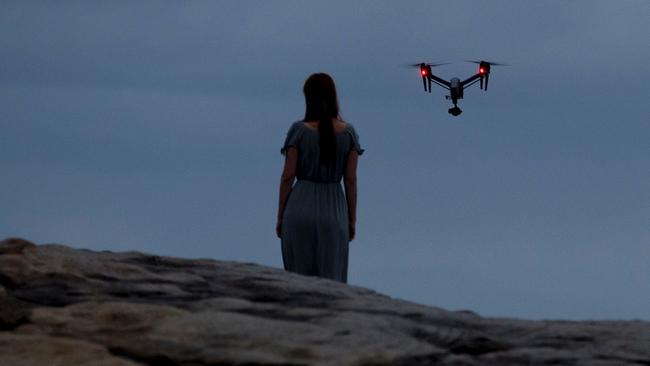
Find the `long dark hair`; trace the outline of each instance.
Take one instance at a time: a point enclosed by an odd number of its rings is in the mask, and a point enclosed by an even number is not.
[[[306,105],[304,121],[308,121],[319,120],[318,131],[319,131],[320,163],[322,164],[329,165],[335,161],[336,155],[336,142],[332,118],[339,118],[339,109],[335,85],[333,80],[328,74],[322,73],[314,73],[305,82],[303,89]]]

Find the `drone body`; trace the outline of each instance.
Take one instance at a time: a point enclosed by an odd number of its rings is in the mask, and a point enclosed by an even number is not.
[[[464,93],[464,89],[478,82],[482,90],[487,90],[491,66],[494,65],[505,65],[505,64],[483,61],[468,61],[479,64],[478,72],[472,76],[462,81],[458,78],[453,78],[448,81],[437,76],[430,71],[432,67],[443,65],[442,63],[420,63],[407,66],[419,68],[422,79],[425,92],[431,93],[431,86],[432,82],[448,90],[450,94],[445,97],[451,100],[454,106],[447,111],[454,116],[460,115],[463,111],[457,106],[458,100],[463,99]]]

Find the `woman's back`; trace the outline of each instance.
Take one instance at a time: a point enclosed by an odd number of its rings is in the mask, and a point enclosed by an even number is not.
[[[352,125],[341,121],[334,121],[335,142],[336,148],[335,161],[331,164],[320,164],[320,150],[319,141],[318,122],[308,122],[298,121],[293,124],[289,130],[285,144],[282,150],[284,154],[289,147],[296,147],[298,150],[298,158],[296,176],[298,180],[304,180],[327,183],[339,183],[344,175],[348,155],[350,151],[354,149],[362,154],[362,150],[358,142],[358,136]]]

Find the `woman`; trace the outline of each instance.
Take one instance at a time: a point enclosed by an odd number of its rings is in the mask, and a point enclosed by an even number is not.
[[[307,275],[319,276],[347,283],[348,245],[355,236],[357,189],[357,157],[363,153],[353,126],[341,120],[334,81],[328,74],[318,73],[310,76],[306,81],[303,88],[306,104],[306,110],[304,120],[293,123],[289,130],[281,152],[285,155],[285,163],[280,183],[279,202],[276,231],[282,242],[282,253],[285,270]],[[345,188],[345,196],[340,183],[343,177]],[[293,185],[295,177],[298,181]]]

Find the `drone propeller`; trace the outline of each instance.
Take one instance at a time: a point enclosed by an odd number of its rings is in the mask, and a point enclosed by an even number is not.
[[[492,62],[483,60],[479,61],[475,60],[466,60],[466,62],[474,63],[479,65],[478,75],[480,76],[479,82],[480,80],[480,88],[487,91],[488,86],[490,71],[491,66],[511,66],[508,64],[496,62]]]
[[[431,86],[432,82],[431,77],[431,68],[434,67],[449,64],[447,63],[435,62],[429,63],[421,62],[423,63],[404,64],[401,66],[411,68],[420,68],[420,73],[422,77],[423,86],[425,91],[431,92]]]
[[[444,65],[449,64],[445,62],[443,63],[420,63],[406,64],[402,65],[403,67],[412,68],[417,68],[429,66],[430,67],[435,67]]]
[[[495,62],[488,61],[482,60],[483,61],[471,60],[464,60],[467,62],[473,63],[477,64],[486,63],[492,66],[510,66],[510,64]]]

